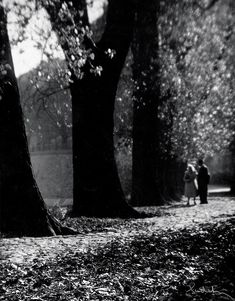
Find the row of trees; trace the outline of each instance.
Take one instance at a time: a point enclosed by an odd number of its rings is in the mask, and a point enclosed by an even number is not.
[[[110,0],[107,12],[105,27],[98,43],[92,40],[85,1],[47,1],[41,0],[36,3],[42,6],[47,12],[64,54],[67,67],[64,73],[71,96],[72,108],[73,159],[74,173],[74,194],[73,216],[81,215],[135,217],[140,216],[133,208],[127,205],[120,182],[115,161],[113,136],[114,126],[113,116],[115,105],[115,97],[121,72],[131,45],[132,55],[134,88],[133,101],[133,154],[132,205],[161,204],[167,199],[174,199],[179,196],[180,188],[179,173],[185,159],[197,155],[204,155],[207,145],[213,150],[218,150],[218,136],[222,144],[228,144],[231,140],[232,117],[234,109],[232,100],[234,96],[231,77],[234,72],[231,68],[234,57],[233,47],[234,35],[234,1],[169,1],[171,2],[149,0],[144,3],[133,0],[126,1]],[[20,234],[38,235],[52,233],[60,233],[64,230],[47,211],[32,175],[19,99],[17,84],[14,74],[3,9],[1,5],[1,44],[4,48],[1,55],[1,96],[2,100],[0,132],[6,142],[1,148],[1,231],[10,231]],[[12,117],[4,112],[10,112],[14,106],[19,107]],[[216,134],[216,139],[210,134],[212,129]],[[16,151],[16,140],[20,140]],[[13,123],[14,119],[20,126]]]

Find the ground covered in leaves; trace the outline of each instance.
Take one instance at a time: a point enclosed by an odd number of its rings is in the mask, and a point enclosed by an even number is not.
[[[37,301],[116,300],[142,301],[147,300],[175,301],[194,300],[210,301],[221,300],[235,300],[235,216],[230,216],[225,219],[219,219],[212,222],[196,223],[190,227],[160,229],[156,231],[141,231],[133,239],[129,239],[125,236],[114,238],[96,248],[91,248],[84,252],[68,247],[54,257],[49,258],[43,257],[35,257],[32,261],[15,263],[10,261],[0,261],[0,300],[8,301]],[[106,231],[111,228],[119,227],[133,227],[132,221],[118,220],[101,220],[87,219],[83,218],[83,230],[85,234],[89,231]],[[68,219],[67,223],[76,226],[77,221]],[[148,224],[139,222],[141,230]],[[138,228],[138,220],[133,224]]]

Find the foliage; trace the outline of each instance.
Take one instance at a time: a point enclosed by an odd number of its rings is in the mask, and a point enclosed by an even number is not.
[[[72,109],[69,92],[63,77],[63,68],[66,68],[64,61],[57,59],[47,63],[43,62],[36,68],[25,74],[21,75],[18,79],[19,87],[21,95],[21,101],[25,119],[26,129],[28,140],[36,138],[39,145],[45,144],[49,144],[60,137],[67,139],[71,136],[71,132],[72,122],[71,117]],[[131,58],[128,57],[125,68],[121,76],[117,92],[117,98],[115,110],[115,126],[114,130],[115,138],[115,144],[117,151],[122,152],[124,144],[129,149],[131,145],[132,117],[132,109],[131,88],[133,84],[130,80],[131,73],[130,66]],[[31,140],[31,146],[35,143]],[[36,150],[39,146],[35,145]]]
[[[32,300],[36,301],[49,300],[155,300],[199,300],[207,301],[218,300],[231,300],[235,292],[234,281],[235,272],[233,263],[235,254],[234,241],[235,219],[231,218],[225,222],[200,225],[189,229],[161,231],[155,234],[141,234],[132,240],[126,240],[124,236],[96,249],[91,249],[84,253],[77,252],[68,248],[66,252],[57,256],[53,261],[41,260],[39,256],[29,263],[22,265],[7,263],[1,263],[1,274],[0,278],[1,288],[1,295],[0,300]],[[102,226],[105,228],[107,222]]]
[[[28,41],[30,31],[31,33],[31,38],[35,40],[35,47],[42,51],[42,60],[38,67],[28,73],[23,75],[18,79],[21,93],[22,104],[24,112],[27,132],[27,135],[30,141],[31,136],[36,136],[40,143],[48,143],[46,135],[50,135],[49,140],[55,139],[58,135],[64,137],[71,136],[71,109],[70,96],[68,91],[72,78],[72,71],[82,69],[86,60],[80,51],[85,51],[82,41],[87,34],[90,38],[91,33],[83,29],[82,20],[83,16],[82,11],[78,12],[81,16],[80,29],[76,28],[75,20],[76,16],[73,6],[68,7],[72,2],[61,1],[60,14],[52,29],[53,19],[51,24],[48,16],[43,7],[49,10],[57,9],[58,1],[38,1],[42,6],[34,6],[34,1],[30,1],[26,6],[16,2],[12,3],[8,1],[9,19],[10,19],[9,28],[14,29],[16,25],[25,33],[20,40]],[[121,77],[117,94],[116,110],[115,115],[115,134],[117,138],[131,135],[131,86],[134,84],[130,80],[131,75],[130,66],[130,53],[126,63],[126,67]],[[99,38],[104,29],[105,20],[105,16],[107,8],[107,3],[103,0],[103,14],[91,24],[95,41]],[[84,59],[84,64],[78,64],[75,58],[71,58],[72,54],[67,53],[66,61],[57,58],[58,55],[63,58],[63,54],[60,49],[65,46],[76,53],[80,44],[81,49],[77,55]],[[70,34],[71,29],[79,34],[83,31],[79,45],[72,41],[77,39]],[[15,38],[21,34],[18,30],[18,35],[11,35],[11,44],[20,47],[20,41]],[[37,16],[37,21],[33,28],[29,27],[32,22],[33,11]],[[91,0],[88,4],[87,10],[91,9],[94,4]],[[113,56],[111,49],[106,51],[108,56]],[[24,10],[32,12],[21,16],[21,14]],[[25,18],[25,22],[19,22],[18,18]],[[89,62],[90,68],[96,67]],[[57,33],[57,38],[53,35],[55,30]],[[40,17],[44,24],[39,23]],[[65,21],[69,19],[69,26]],[[60,27],[59,32],[58,30],[56,26]],[[64,25],[63,31],[61,23]]]
[[[234,82],[233,77],[235,64],[234,33],[235,8],[234,1],[215,1],[214,5],[207,10],[195,1],[179,1],[167,3],[161,2],[159,22],[160,32],[159,42],[160,46],[160,60],[161,94],[164,100],[160,108],[160,117],[168,126],[168,131],[165,143],[170,140],[173,146],[172,152],[184,158],[190,158],[201,155],[209,155],[226,148],[234,137],[234,132],[230,129],[234,128]]]
[[[151,75],[155,83],[160,77],[160,90],[161,102],[158,109],[158,114],[161,124],[159,136],[163,154],[169,151],[173,155],[186,159],[198,156],[209,155],[227,148],[234,136],[234,75],[235,66],[234,31],[235,9],[233,0],[219,1],[193,1],[160,1],[160,5],[158,27],[159,33],[156,32],[156,37],[159,41],[159,59],[152,58]],[[57,39],[52,37],[52,25],[48,22],[47,31],[37,28],[42,39],[35,41],[35,46],[43,50],[43,58],[51,61],[58,52],[59,44],[65,49],[70,49],[64,52],[68,66],[57,66],[57,75],[39,70],[40,76],[36,77],[34,82],[36,86],[37,81],[48,80],[48,76],[58,81],[58,85],[62,85],[63,89],[70,83],[72,72],[78,77],[82,76],[82,69],[87,61],[89,68],[98,74],[101,66],[94,66],[94,55],[89,47],[84,47],[85,40],[92,37],[91,31],[86,28],[83,23],[86,13],[82,7],[79,11],[80,22],[74,22],[77,17],[72,2],[60,1],[37,1],[48,10],[60,5],[58,17],[53,29],[64,28],[57,32]],[[131,79],[132,75],[128,70],[126,76],[129,81],[124,80],[117,96],[117,112],[116,117],[118,125],[115,131],[131,133],[132,108],[130,104],[134,87]],[[27,38],[26,30],[35,9],[46,15],[45,11],[41,6],[35,7],[34,1],[29,1],[27,6],[8,1],[11,9],[8,14],[15,12],[15,23],[19,23],[17,29],[12,37],[12,43],[20,42]],[[101,17],[92,27],[95,39],[100,36],[104,26],[104,18]],[[128,58],[127,65],[131,63],[131,58]],[[160,71],[158,75],[158,66]]]

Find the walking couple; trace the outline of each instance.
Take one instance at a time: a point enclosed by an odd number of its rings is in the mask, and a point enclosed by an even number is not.
[[[192,164],[188,164],[187,169],[185,172],[184,176],[185,188],[184,195],[188,198],[187,205],[191,204],[190,203],[190,198],[192,197],[194,201],[195,206],[196,204],[196,198],[199,194],[200,202],[202,204],[207,204],[208,185],[209,183],[210,177],[207,166],[204,163],[202,159],[198,159],[198,172],[196,169]]]

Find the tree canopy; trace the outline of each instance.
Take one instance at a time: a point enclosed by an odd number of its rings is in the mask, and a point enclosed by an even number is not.
[[[161,1],[158,20],[158,30],[155,37],[159,39],[160,90],[161,96],[164,100],[159,108],[159,116],[162,121],[162,139],[161,143],[164,153],[169,145],[171,153],[184,159],[192,157],[212,154],[228,147],[234,135],[233,131],[234,93],[234,19],[234,4],[232,0],[220,1],[191,1]],[[29,1],[26,6],[13,1],[13,6],[17,16],[18,34],[12,37],[12,44],[26,39],[26,28],[35,9],[47,5],[60,5],[60,12],[57,19],[60,25],[64,27],[59,38],[62,43],[68,50],[65,54],[69,60],[69,68],[59,68],[58,81],[63,82],[64,86],[71,80],[70,71],[76,69],[77,76],[82,77],[82,68],[87,60],[89,62],[90,70],[98,75],[102,72],[102,66],[94,64],[94,54],[90,48],[84,48],[84,40],[92,36],[92,32],[80,22],[75,23],[76,15],[69,6],[69,2],[39,1],[36,7],[33,1]],[[46,57],[52,59],[58,44],[51,43],[52,39],[41,27],[41,34],[47,42],[47,47],[43,46],[43,40],[36,45],[43,50]],[[100,36],[104,27],[104,21],[96,22],[94,38]],[[114,49],[108,49],[110,57],[116,54]],[[153,59],[152,73],[156,72]],[[80,9],[81,18],[87,18]],[[70,17],[70,22],[64,20],[68,17],[68,13]],[[130,85],[130,96],[134,87]],[[41,71],[41,76],[45,75]],[[13,11],[11,6],[11,15]]]
[[[170,132],[166,134],[163,146],[170,138],[172,145],[172,152],[185,159],[199,156],[210,155],[227,148],[234,136],[234,131],[230,130],[234,127],[234,71],[235,55],[234,42],[235,38],[234,31],[235,10],[234,1],[218,1],[207,9],[196,5],[194,1],[177,1],[170,6],[162,1],[161,14],[159,21],[160,30],[161,90],[162,97],[166,96],[169,99],[161,104],[160,116],[165,123],[174,122]]]

